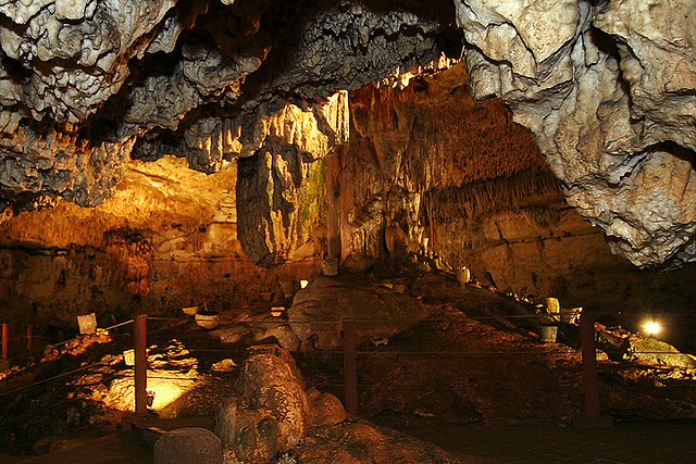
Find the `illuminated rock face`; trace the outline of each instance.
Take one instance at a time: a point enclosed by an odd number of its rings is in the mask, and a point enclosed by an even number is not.
[[[116,190],[130,157],[151,160],[173,153],[186,157],[191,168],[208,173],[220,171],[223,161],[249,156],[256,160],[238,194],[255,201],[240,223],[241,242],[256,262],[274,264],[288,260],[308,233],[298,210],[277,205],[316,187],[302,172],[318,171],[319,160],[344,138],[347,119],[337,110],[332,121],[323,109],[332,105],[322,100],[341,90],[352,90],[436,60],[443,52],[457,58],[463,46],[474,98],[500,97],[513,110],[515,121],[528,128],[572,206],[610,237],[613,249],[639,266],[676,265],[696,260],[696,186],[693,161],[696,144],[695,14],[691,0],[656,2],[621,0],[598,4],[580,0],[448,0],[401,2],[378,0],[327,2],[234,1],[44,1],[0,3],[0,205],[24,206],[42,195],[61,196],[80,205],[97,206]],[[270,122],[284,107],[315,115],[316,128],[303,128],[299,138],[328,140],[327,144],[306,150]],[[246,233],[260,230],[260,240]],[[271,156],[268,170],[261,158]],[[297,164],[294,173],[285,166]]]
[[[101,326],[128,316],[135,307],[153,312],[173,309],[178,315],[181,307],[207,303],[211,309],[239,308],[260,299],[281,297],[282,289],[278,287],[278,278],[290,279],[309,278],[317,264],[313,242],[294,242],[310,256],[300,259],[294,255],[292,263],[268,269],[255,266],[240,244],[236,195],[237,165],[227,162],[217,173],[210,175],[188,170],[184,159],[167,156],[154,162],[134,161],[127,165],[122,180],[112,196],[96,207],[86,208],[57,198],[52,207],[18,213],[9,220],[0,220],[0,299],[5,317],[15,319],[30,318],[37,325],[72,325],[78,311],[95,311]]]
[[[569,203],[610,237],[612,248],[640,266],[669,262],[676,264],[696,259],[696,178],[693,165],[696,146],[696,57],[694,53],[696,14],[689,0],[664,2],[613,1],[595,8],[587,2],[530,0],[525,2],[475,1],[456,1],[458,25],[463,29],[467,41],[476,47],[467,49],[466,57],[474,93],[478,99],[497,94],[510,105],[517,122],[529,128],[552,170],[562,184]]]
[[[671,273],[639,272],[626,260],[613,254],[599,227],[593,227],[565,200],[562,189],[527,131],[512,121],[512,114],[498,98],[475,103],[461,83],[468,79],[461,64],[431,77],[419,78],[404,90],[367,87],[351,94],[351,142],[337,151],[335,163],[327,163],[326,179],[335,178],[341,251],[344,265],[356,269],[384,260],[406,262],[408,253],[418,253],[425,238],[429,248],[454,267],[467,266],[476,279],[522,295],[557,295],[564,304],[603,308],[628,307],[647,311],[659,307],[676,311],[696,296],[693,287],[693,264]]]

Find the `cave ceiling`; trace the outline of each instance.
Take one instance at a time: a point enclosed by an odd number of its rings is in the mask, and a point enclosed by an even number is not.
[[[247,0],[0,0],[0,207],[20,208],[42,197],[62,197],[83,206],[96,206],[113,193],[130,159],[152,160],[170,152],[187,158],[190,168],[208,173],[219,171],[222,161],[251,156],[266,146],[291,145],[284,153],[322,155],[347,139],[344,107],[331,95],[388,79],[398,83],[398,73],[438,68],[450,60],[465,60],[471,92],[476,99],[500,98],[511,108],[516,122],[528,128],[572,206],[607,235],[614,250],[639,266],[674,265],[696,260],[696,178],[694,167],[696,140],[696,9],[692,0],[618,0],[606,1],[550,0],[311,1]]]

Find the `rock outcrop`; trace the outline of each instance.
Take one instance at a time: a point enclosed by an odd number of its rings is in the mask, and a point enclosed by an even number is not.
[[[475,99],[498,97],[513,110],[515,121],[529,129],[572,206],[610,237],[612,249],[641,267],[664,264],[674,267],[696,259],[696,184],[693,165],[696,146],[696,65],[693,33],[696,15],[691,0],[650,1],[620,0],[610,2],[529,0],[442,0],[408,3],[374,0],[290,4],[278,1],[152,1],[43,0],[32,2],[0,2],[0,197],[17,208],[31,207],[42,195],[61,196],[80,205],[95,206],[114,192],[130,156],[151,160],[172,152],[187,157],[191,168],[209,173],[219,171],[223,161],[254,155],[257,165],[243,191],[258,200],[242,230],[261,230],[262,240],[242,240],[255,261],[273,265],[283,261],[298,248],[295,237],[307,234],[297,206],[285,205],[290,197],[301,197],[308,166],[325,155],[326,150],[304,150],[274,132],[276,126],[262,122],[286,107],[316,113],[320,138],[338,129],[314,111],[339,90],[354,90],[373,82],[401,84],[428,64],[464,55]],[[246,128],[261,126],[252,138]],[[412,166],[428,176],[428,166]],[[329,145],[346,141],[339,135]],[[299,166],[292,174],[285,164]]]
[[[185,427],[164,433],[156,442],[153,449],[153,460],[155,464],[195,463],[204,464],[220,464],[224,462],[222,446],[220,439],[207,429],[195,427]]]
[[[479,99],[497,95],[509,104],[517,122],[529,128],[552,170],[562,184],[569,203],[610,237],[613,248],[639,266],[670,262],[676,264],[696,258],[696,185],[693,162],[696,131],[694,113],[696,81],[693,28],[696,15],[689,1],[655,2],[618,1],[594,6],[589,2],[528,0],[523,6],[511,8],[508,2],[456,0],[456,20],[470,46],[465,55],[474,95]]]
[[[254,464],[298,462],[309,463],[341,462],[364,463],[455,463],[459,461],[433,445],[426,444],[392,430],[373,426],[367,422],[348,417],[337,398],[313,389],[305,390],[304,382],[289,353],[274,345],[261,345],[253,348],[242,366],[235,393],[220,408],[216,422],[216,431],[226,449],[226,462]]]
[[[247,359],[241,367],[240,375],[235,387],[235,395],[221,408],[217,418],[217,432],[226,448],[230,449],[240,461],[247,463],[267,463],[278,451],[296,446],[308,427],[309,406],[302,379],[291,357],[287,352],[273,346],[258,347]]]
[[[336,350],[343,346],[342,336],[343,322],[350,320],[355,322],[356,337],[359,343],[375,338],[390,337],[412,326],[428,315],[420,302],[409,296],[381,286],[367,288],[360,282],[353,282],[350,278],[334,279],[321,276],[313,280],[308,287],[298,292],[295,296],[292,307],[288,311],[289,325],[300,341],[303,349]]]

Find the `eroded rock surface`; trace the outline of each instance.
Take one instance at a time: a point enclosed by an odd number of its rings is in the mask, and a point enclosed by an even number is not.
[[[190,167],[208,173],[220,171],[223,161],[251,155],[258,163],[243,189],[258,207],[241,230],[259,230],[262,238],[242,240],[255,261],[276,265],[297,250],[296,237],[308,234],[296,206],[277,206],[294,196],[301,200],[307,159],[314,161],[325,156],[327,147],[307,150],[276,131],[277,125],[265,123],[283,107],[315,113],[319,131],[305,134],[321,139],[337,128],[313,111],[339,90],[355,90],[366,84],[409,73],[446,55],[458,59],[463,46],[473,94],[479,100],[497,95],[510,106],[518,123],[528,127],[572,206],[610,237],[613,249],[639,266],[664,264],[675,266],[696,259],[696,185],[693,162],[696,145],[696,61],[694,51],[696,15],[691,0],[650,1],[620,0],[609,2],[530,0],[445,0],[403,3],[378,0],[294,3],[275,1],[95,1],[42,0],[34,2],[0,2],[0,196],[14,205],[31,206],[41,195],[60,196],[84,206],[95,206],[115,191],[130,155],[151,160],[172,152],[187,157]],[[336,136],[328,148],[347,139]],[[301,166],[292,173],[285,164]]]
[[[251,353],[242,366],[240,376],[236,384],[235,396],[229,398],[218,412],[216,430],[226,448],[226,462],[252,464],[297,462],[308,463],[342,462],[361,463],[453,463],[460,462],[438,448],[385,428],[376,427],[367,422],[349,418],[336,397],[313,389],[305,390],[304,382],[290,354],[276,345],[260,345],[251,349]]]
[[[420,302],[405,294],[398,293],[386,287],[378,286],[372,288],[363,286],[360,282],[352,282],[348,279],[337,280],[321,276],[313,280],[307,288],[299,291],[296,295],[292,307],[288,310],[289,324],[305,349],[319,349],[324,350],[339,349],[342,345],[342,323],[347,320],[355,321],[356,335],[359,343],[374,338],[389,337],[415,324],[428,315]]]
[[[554,173],[562,183],[569,202],[613,239],[612,248],[640,266],[666,262],[692,261],[695,257],[696,207],[696,186],[693,163],[696,128],[693,120],[696,82],[692,31],[696,15],[688,0],[649,5],[642,2],[621,1],[595,7],[586,2],[527,1],[524,8],[513,8],[510,2],[457,1],[457,23],[464,31],[466,40],[473,45],[466,54],[474,94],[478,99],[498,95],[510,105],[518,122],[530,129]],[[614,42],[592,27],[612,35]]]
[[[306,464],[323,464],[330,460],[337,462],[388,464],[397,462],[406,463],[454,464],[463,462],[434,445],[421,442],[409,436],[387,428],[374,426],[364,421],[355,421],[313,430],[303,439],[302,443],[293,450],[283,453],[275,463],[279,464],[289,462],[294,462]]]

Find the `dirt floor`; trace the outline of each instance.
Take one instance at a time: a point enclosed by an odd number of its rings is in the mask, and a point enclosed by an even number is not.
[[[148,464],[152,463],[151,449],[142,441],[138,439],[130,432],[112,432],[97,428],[90,428],[75,431],[68,437],[57,438],[52,441],[55,449],[39,456],[26,456],[22,457],[5,455],[0,454],[0,464],[78,464],[82,463],[97,464]]]
[[[640,423],[622,425],[608,428],[586,429],[532,426],[504,427],[468,426],[404,427],[402,431],[422,440],[433,443],[448,451],[468,464],[556,464],[641,464],[645,463],[684,464],[696,462],[696,445],[692,439],[696,434],[696,423]],[[56,442],[57,450],[40,456],[32,457],[13,457],[0,454],[0,464],[150,464],[152,460],[150,447],[130,432],[109,432],[91,429],[76,432],[68,439]]]
[[[624,424],[608,428],[586,429],[531,426],[521,427],[448,426],[408,429],[403,431],[423,440],[431,442],[447,450],[467,463],[476,464],[501,464],[505,463],[530,464],[596,464],[651,464],[655,463],[672,464],[696,463],[696,444],[693,439],[696,435],[696,422],[686,423],[646,423]]]

